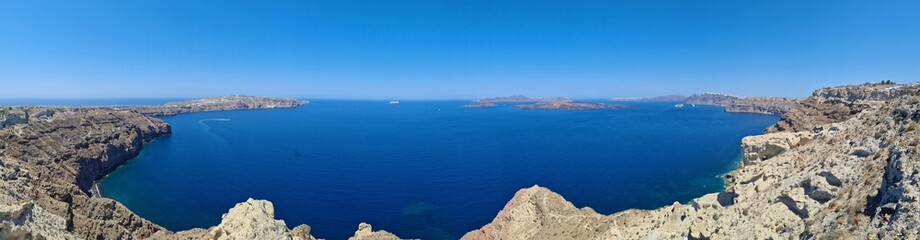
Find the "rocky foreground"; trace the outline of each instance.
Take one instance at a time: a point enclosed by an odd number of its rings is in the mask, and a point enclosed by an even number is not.
[[[685,204],[677,203],[654,210],[629,210],[609,215],[600,214],[587,207],[579,208],[548,189],[536,186],[518,191],[491,223],[463,235],[464,239],[920,239],[918,172],[920,167],[920,89],[917,85],[866,84],[819,89],[810,97],[789,106],[780,121],[761,135],[744,138],[741,144],[744,157],[738,168],[725,176],[726,191],[702,196]],[[114,200],[91,196],[92,182],[137,155],[144,142],[171,132],[168,124],[131,109],[95,108],[70,108],[0,129],[0,238],[33,239],[312,239],[309,226],[302,225],[289,229],[283,221],[274,219],[274,210],[270,202],[250,199],[229,210],[219,225],[206,229],[171,232],[137,216]],[[373,231],[370,225],[361,223],[352,239],[398,239],[395,235],[382,231]]]

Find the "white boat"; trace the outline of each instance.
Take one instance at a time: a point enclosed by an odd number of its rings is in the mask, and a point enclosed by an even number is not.
[[[395,104],[393,105],[398,104],[401,103],[397,100],[392,100],[388,102],[390,103],[388,104]]]
[[[684,106],[684,104],[677,104],[673,106],[676,108],[683,108]]]

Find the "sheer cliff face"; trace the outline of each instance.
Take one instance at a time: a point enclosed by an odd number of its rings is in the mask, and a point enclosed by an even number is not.
[[[877,105],[901,96],[909,94],[916,90],[917,85],[875,84],[864,84],[860,85],[852,85],[817,89],[809,98],[803,100],[789,108],[777,124],[769,128],[766,132],[795,131],[812,131],[816,126],[843,121],[870,107],[870,105]]]
[[[0,206],[5,206],[9,209],[0,220],[9,234],[20,234],[58,238],[103,238],[107,239],[144,237],[163,229],[135,215],[123,206],[112,200],[92,197],[90,193],[94,180],[113,170],[138,153],[143,143],[170,132],[167,123],[132,112],[85,108],[81,109],[57,109],[52,118],[7,127],[0,131],[0,178],[4,180],[0,184]]]
[[[727,188],[725,192],[706,195],[694,200],[689,204],[675,204],[654,210],[630,210],[610,215],[597,214],[589,208],[578,209],[558,195],[538,186],[519,191],[492,222],[480,229],[469,232],[463,239],[679,239],[686,238],[733,239],[915,239],[920,237],[920,230],[915,226],[920,222],[917,179],[920,166],[920,94],[915,86],[901,86],[897,96],[874,93],[863,85],[842,87],[851,89],[818,90],[812,99],[821,99],[825,102],[846,99],[852,104],[863,106],[860,112],[853,112],[837,123],[796,122],[794,118],[785,118],[796,126],[808,126],[809,131],[773,133],[745,138],[742,145],[746,158],[739,168],[726,176]],[[810,112],[825,116],[822,112]]]

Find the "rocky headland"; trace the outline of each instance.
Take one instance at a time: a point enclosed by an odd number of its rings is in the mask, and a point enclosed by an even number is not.
[[[628,210],[608,215],[596,212],[588,207],[577,207],[549,189],[537,186],[519,190],[490,223],[465,235],[462,239],[917,239],[920,235],[918,172],[920,167],[920,88],[916,85],[866,84],[819,89],[810,97],[791,105],[778,123],[766,130],[767,134],[745,137],[740,144],[744,158],[736,169],[725,175],[726,189],[722,192],[707,194],[686,203],[679,202],[653,210]],[[145,142],[172,132],[166,123],[132,109],[112,108],[56,108],[45,118],[7,126],[0,132],[0,237],[17,239],[312,239],[309,226],[302,225],[289,229],[283,221],[274,219],[274,209],[269,201],[250,199],[237,205],[224,215],[220,224],[211,228],[172,232],[139,217],[117,202],[90,194],[93,182],[136,155]],[[351,239],[399,239],[386,231],[374,231],[370,225],[362,223]]]
[[[752,113],[772,115],[783,115],[798,102],[794,99],[775,97],[742,97],[724,94],[714,93],[704,93],[702,94],[696,94],[688,96],[674,95],[670,95],[647,98],[615,98],[610,100],[615,101],[640,101],[663,102],[677,102],[689,105],[705,105],[722,107],[726,112],[747,113]]]
[[[272,98],[251,96],[236,95],[220,97],[199,99],[179,102],[169,102],[159,106],[130,106],[141,114],[152,116],[170,116],[183,113],[198,112],[236,110],[259,109],[290,108],[308,104],[308,102],[291,98]]]

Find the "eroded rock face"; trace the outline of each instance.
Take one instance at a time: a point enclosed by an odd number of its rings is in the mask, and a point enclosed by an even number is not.
[[[825,101],[860,102],[869,101],[886,101],[909,94],[914,90],[911,85],[897,84],[888,84],[871,83],[859,85],[851,85],[835,87],[822,88],[817,90],[812,94],[813,98]]]
[[[808,98],[790,108],[775,125],[768,128],[765,132],[784,132],[817,131],[816,127],[831,123],[842,122],[875,105],[883,104],[882,102],[906,95],[915,94],[918,90],[918,85],[914,84],[873,84],[869,84],[841,86],[818,89]]]
[[[54,111],[45,107],[0,107],[0,129],[9,126],[20,124],[27,123],[31,120],[49,120],[53,115]]]
[[[920,193],[917,183],[920,170],[920,116],[920,97],[920,93],[909,91],[906,95],[896,97],[868,94],[872,98],[889,98],[884,101],[863,101],[864,109],[838,122],[812,126],[810,132],[771,134],[746,139],[744,150],[752,164],[744,164],[726,176],[726,192],[701,196],[685,205],[679,203],[653,210],[629,210],[609,215],[597,214],[587,208],[579,209],[547,189],[534,187],[519,191],[491,223],[466,235],[464,239],[795,239],[919,239],[920,205],[916,200]]]
[[[773,133],[746,137],[742,139],[742,143],[743,159],[745,164],[754,164],[760,161],[773,157],[791,149],[810,142],[814,138],[814,134],[810,132],[804,132],[792,133],[784,132],[782,133]]]
[[[353,236],[348,239],[351,240],[398,240],[399,238],[393,234],[382,230],[377,231],[373,231],[372,225],[363,222],[359,224],[358,229]]]
[[[163,229],[135,215],[113,200],[93,197],[90,192],[94,181],[137,154],[143,143],[161,135],[170,134],[170,127],[163,122],[129,111],[113,111],[95,108],[62,108],[55,111],[50,119],[11,126],[0,131],[0,179],[0,205],[35,204],[28,207],[31,213],[26,221],[4,220],[0,223],[24,230],[29,230],[33,235],[56,239],[62,231],[75,238],[92,239],[142,238]]]
[[[179,232],[175,234],[163,234],[155,236],[156,239],[173,239],[177,238],[192,239],[219,239],[223,240],[248,239],[275,239],[298,240],[311,240],[316,239],[309,233],[310,227],[306,225],[301,225],[291,230],[288,229],[284,221],[275,219],[273,206],[270,202],[263,200],[255,200],[250,198],[245,202],[239,203],[222,216],[222,220],[220,224],[207,230],[199,229],[195,229]]]
[[[608,218],[595,212],[589,208],[578,209],[559,195],[539,186],[535,186],[517,192],[508,204],[502,209],[491,223],[478,230],[472,231],[464,235],[461,239],[594,239],[598,239],[610,227]]]
[[[272,204],[267,201],[256,201],[250,198],[245,202],[238,204],[223,215],[221,223],[209,231],[211,239],[254,239],[258,238],[275,239],[291,239],[288,229],[283,221],[274,219],[274,209]]]

